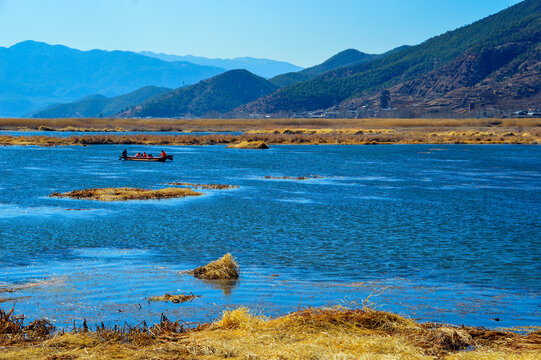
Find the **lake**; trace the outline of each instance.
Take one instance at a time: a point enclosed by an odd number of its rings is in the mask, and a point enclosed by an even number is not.
[[[229,149],[222,146],[143,146],[103,145],[86,147],[0,147],[0,287],[16,287],[16,292],[0,292],[0,307],[31,317],[47,317],[63,328],[80,322],[116,324],[159,321],[161,312],[173,320],[208,321],[217,318],[223,310],[244,305],[270,316],[280,315],[302,307],[341,304],[361,306],[367,298],[376,308],[395,312],[424,321],[435,321],[490,327],[541,326],[541,147],[512,145],[275,146],[265,151]],[[204,196],[181,199],[105,203],[95,201],[48,198],[49,193],[96,187],[130,187],[161,188],[174,181],[239,185],[237,190],[202,190]],[[204,282],[180,273],[218,258],[229,251],[236,257],[242,271],[239,281],[227,285]],[[162,149],[175,156],[172,163],[119,162],[118,156],[125,147],[131,155],[139,150],[158,155]],[[149,302],[149,296],[184,293],[203,296],[185,304]],[[264,176],[300,176],[321,175],[311,180],[268,179]]]

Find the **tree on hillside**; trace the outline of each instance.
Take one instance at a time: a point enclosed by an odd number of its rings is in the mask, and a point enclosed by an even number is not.
[[[385,89],[381,91],[380,98],[380,107],[383,109],[385,109],[389,107],[390,101],[390,94],[389,90]]]

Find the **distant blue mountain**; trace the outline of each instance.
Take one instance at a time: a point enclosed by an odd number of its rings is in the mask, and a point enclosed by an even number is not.
[[[82,51],[59,45],[54,45],[32,41],[25,41],[7,48],[0,47],[0,116],[23,116],[51,104],[72,101],[96,93],[109,97],[121,95],[149,85],[161,87],[175,88],[185,85],[193,84],[203,79],[209,78],[226,71],[220,67],[199,65],[186,62],[171,62],[145,56],[131,52],[94,50]]]
[[[215,66],[229,70],[238,69],[245,69],[259,76],[267,78],[273,77],[280,74],[301,71],[303,68],[290,63],[266,59],[261,59],[249,57],[239,57],[231,59],[210,58],[200,57],[190,55],[182,56],[159,53],[160,54],[147,51],[144,51],[139,54],[167,61],[185,61],[196,64],[207,66]]]

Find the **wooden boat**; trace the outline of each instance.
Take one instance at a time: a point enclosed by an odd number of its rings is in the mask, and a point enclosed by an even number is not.
[[[132,161],[142,161],[161,162],[165,162],[168,160],[173,160],[173,155],[167,155],[163,157],[145,157],[125,156],[121,156],[120,155],[119,160]]]

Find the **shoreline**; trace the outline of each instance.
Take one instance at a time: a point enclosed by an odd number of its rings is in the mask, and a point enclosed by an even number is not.
[[[83,321],[81,328],[57,331],[53,324],[44,319],[37,319],[28,324],[24,324],[24,316],[13,315],[12,311],[0,310],[0,359],[66,359],[89,358],[114,355],[119,359],[177,358],[188,359],[224,359],[229,358],[256,359],[279,358],[284,359],[329,358],[338,354],[347,359],[376,356],[384,358],[447,359],[475,359],[481,357],[487,359],[536,359],[541,353],[541,329],[524,334],[507,330],[492,330],[480,327],[460,326],[437,323],[421,323],[397,314],[376,310],[369,306],[353,309],[336,306],[321,308],[308,308],[273,318],[254,313],[244,307],[224,311],[221,317],[211,322],[203,323],[191,323],[180,319],[173,322],[163,315],[159,323],[152,325],[143,323],[110,327]]]

